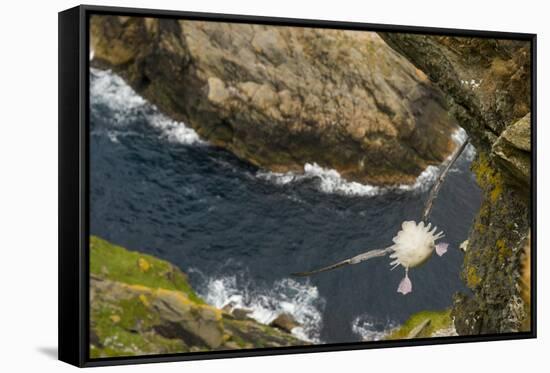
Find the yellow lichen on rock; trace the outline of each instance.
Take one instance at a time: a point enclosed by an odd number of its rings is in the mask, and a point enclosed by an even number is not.
[[[472,169],[476,175],[476,179],[481,188],[489,191],[489,195],[491,202],[495,203],[501,195],[503,190],[503,180],[502,176],[492,164],[490,159],[484,152],[480,152],[477,157],[472,166]]]
[[[472,289],[476,287],[480,284],[481,280],[481,279],[477,273],[476,269],[473,267],[469,267],[467,273],[467,285]]]
[[[531,144],[532,124],[530,118],[531,94],[532,84],[530,51],[532,44],[526,40],[504,40],[396,33],[378,33],[388,44],[410,60],[441,88],[450,104],[450,112],[467,132],[478,154],[472,168],[483,194],[482,204],[468,237],[468,247],[465,253],[462,277],[473,292],[469,294],[457,293],[454,297],[452,312],[457,332],[462,335],[512,333],[521,330],[528,312],[523,312],[522,287],[519,280],[523,275],[521,257],[531,222],[530,210],[531,174]]]
[[[140,257],[138,260],[138,265],[139,269],[143,272],[147,272],[150,268],[151,266],[149,262],[144,258]]]
[[[507,246],[504,239],[498,239],[496,242],[496,246],[498,253],[498,259],[500,264],[504,264],[507,259],[512,253],[511,249]]]
[[[146,295],[145,294],[141,294],[139,295],[139,299],[143,304],[144,306],[149,307],[150,305],[149,301]]]

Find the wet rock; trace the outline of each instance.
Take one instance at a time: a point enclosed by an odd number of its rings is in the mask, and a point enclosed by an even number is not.
[[[134,89],[170,116],[189,125],[212,144],[225,148],[253,164],[276,172],[303,171],[305,163],[316,163],[323,167],[336,169],[345,179],[380,184],[412,183],[427,166],[441,163],[455,147],[449,136],[455,128],[454,120],[449,117],[444,98],[423,73],[389,47],[374,33],[337,30],[159,19],[150,19],[139,17],[94,16],[91,20],[91,44],[94,51],[94,65],[113,69],[127,80]]]
[[[237,305],[233,302],[229,302],[229,303],[225,305],[222,307],[222,311],[223,311],[227,314],[226,317],[229,316],[235,319],[240,320],[250,319],[249,315],[254,311],[251,310],[242,308],[234,307]]]
[[[239,308],[236,308],[232,310],[232,314],[236,319],[240,320],[249,319],[249,315],[253,312],[251,310]]]
[[[468,240],[463,241],[459,246],[459,249],[464,253],[466,253],[468,248],[468,242],[469,244]]]
[[[226,312],[227,314],[231,314],[232,311],[234,307],[234,305],[231,301],[230,303],[228,303],[222,307],[222,311]]]
[[[279,315],[270,323],[270,326],[276,327],[289,333],[296,327],[300,326],[300,324],[295,320],[293,316],[287,313],[283,313]]]

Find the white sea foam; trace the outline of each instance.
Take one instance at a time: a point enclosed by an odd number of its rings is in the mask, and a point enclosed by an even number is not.
[[[441,165],[437,166],[431,165],[421,172],[413,184],[403,184],[384,187],[375,186],[352,181],[348,181],[341,176],[339,172],[333,169],[321,167],[316,163],[305,163],[303,173],[293,172],[280,173],[261,170],[256,173],[256,177],[273,183],[279,185],[283,185],[308,179],[312,179],[317,180],[317,186],[320,191],[326,193],[333,193],[348,196],[359,196],[370,197],[380,195],[390,191],[399,192],[424,192],[428,190],[437,179],[442,169],[452,156],[450,155]],[[461,127],[451,135],[454,142],[460,145],[466,138],[467,134]],[[472,161],[475,155],[475,149],[470,143],[465,150],[464,159],[469,162]]]
[[[115,124],[123,124],[128,115],[135,115],[135,111],[139,109],[143,109],[147,102],[140,96],[120,77],[109,70],[103,70],[92,68],[90,69],[92,76],[90,88],[90,101],[93,106],[97,104],[105,105],[113,112],[113,116],[115,120]]]
[[[380,193],[380,188],[375,186],[351,181],[347,181],[341,177],[341,175],[335,170],[321,167],[315,163],[311,164],[306,164],[304,167],[304,173],[310,177],[316,177],[320,179],[319,187],[322,192],[329,193],[340,193],[346,195],[351,195],[372,196]]]
[[[322,167],[315,163],[305,163],[303,173],[290,172],[282,173],[271,172],[262,170],[257,172],[256,176],[261,179],[266,180],[278,185],[284,185],[306,179],[316,180],[316,186],[321,192],[329,194],[333,193],[348,196],[361,196],[370,197],[393,191],[425,191],[433,184],[440,172],[440,167],[434,166],[429,166],[419,175],[414,183],[410,185],[405,184],[385,187],[381,187],[347,180],[340,175],[337,170]]]
[[[305,175],[301,173],[296,173],[291,171],[284,173],[273,172],[262,170],[256,172],[256,177],[273,183],[277,185],[283,185],[291,183],[291,182],[300,180],[305,178]]]
[[[396,324],[390,321],[384,320],[378,320],[369,315],[365,314],[357,317],[353,320],[351,325],[353,333],[359,336],[362,341],[376,341],[384,339],[396,326]]]
[[[322,325],[322,317],[321,312],[324,307],[325,302],[320,296],[316,287],[307,283],[301,283],[289,278],[285,278],[275,282],[268,288],[260,290],[252,288],[252,284],[237,280],[236,276],[230,276],[208,280],[203,290],[198,293],[210,304],[220,308],[229,304],[234,308],[240,308],[250,310],[250,317],[263,324],[270,324],[279,314],[286,313],[291,314],[301,326],[295,328],[291,331],[297,338],[314,343],[320,343],[320,332]]]
[[[410,185],[404,184],[396,186],[396,189],[400,191],[412,191],[425,192],[431,187],[438,177],[441,171],[443,165],[437,166],[430,165],[426,168],[416,179],[414,183]]]
[[[459,129],[455,131],[452,135],[452,138],[454,142],[458,145],[460,145],[465,141],[467,137],[467,133],[466,132],[463,128],[459,127]],[[471,144],[468,144],[462,156],[466,161],[471,162],[474,158],[476,154],[476,151],[474,146],[470,143]]]
[[[346,180],[336,170],[322,167],[315,163],[306,163],[304,166],[304,173],[299,173],[293,172],[279,173],[264,171],[258,171],[256,176],[260,178],[274,183],[278,185],[284,185],[293,182],[308,179],[317,179],[319,190],[325,193],[334,193],[352,196],[371,196],[380,194],[381,188],[374,186]]]
[[[200,138],[196,131],[186,126],[181,122],[175,121],[162,114],[158,113],[149,118],[149,123],[163,132],[163,135],[168,141],[185,144],[206,144]]]
[[[149,103],[135,92],[121,77],[109,70],[103,70],[91,68],[92,77],[90,91],[90,99],[92,106],[97,105],[102,105],[109,108],[109,119],[113,125],[119,128],[116,136],[110,136],[113,132],[107,132],[108,137],[114,142],[118,142],[118,138],[121,134],[120,128],[131,126],[135,121],[140,116],[146,119],[151,126],[161,131],[161,136],[169,141],[188,145],[205,143],[192,128],[187,127],[184,123],[173,120],[160,112],[155,106]]]

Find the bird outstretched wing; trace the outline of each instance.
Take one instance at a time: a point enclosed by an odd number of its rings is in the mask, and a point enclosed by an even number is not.
[[[391,246],[384,249],[374,249],[344,260],[328,266],[318,269],[312,271],[292,273],[291,275],[300,277],[313,275],[318,273],[332,270],[341,267],[348,265],[355,264],[365,261],[372,258],[385,256],[391,252],[392,248]]]

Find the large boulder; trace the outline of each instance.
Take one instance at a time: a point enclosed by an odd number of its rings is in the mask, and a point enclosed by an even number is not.
[[[379,184],[411,183],[427,166],[441,163],[455,147],[449,136],[456,127],[440,91],[432,85],[426,75],[393,50],[375,33],[338,30],[144,18],[107,16],[102,15],[91,18],[91,46],[94,51],[94,65],[117,71],[138,92],[169,115],[188,124],[211,143],[229,150],[241,158],[261,167],[280,172],[301,171],[308,162],[335,169],[347,179]]]
[[[287,313],[283,313],[279,315],[270,323],[270,326],[272,326],[280,329],[290,333],[295,328],[300,326],[300,325],[291,314]]]
[[[452,313],[458,334],[490,334],[530,330],[530,289],[523,279],[530,278],[530,267],[524,264],[530,253],[529,236],[531,222],[530,209],[531,163],[531,125],[530,114],[531,86],[530,43],[526,41],[500,40],[480,38],[435,36],[395,33],[380,33],[382,38],[424,72],[438,85],[447,97],[451,109],[460,124],[467,132],[478,150],[473,169],[485,197],[468,238],[464,262],[463,277],[473,295],[460,294],[456,296]]]
[[[494,143],[492,147],[492,154],[494,159],[500,163],[501,167],[516,177],[516,179],[528,185],[530,183],[531,169],[531,116],[529,112],[522,118],[516,122],[510,125],[505,129]]]

